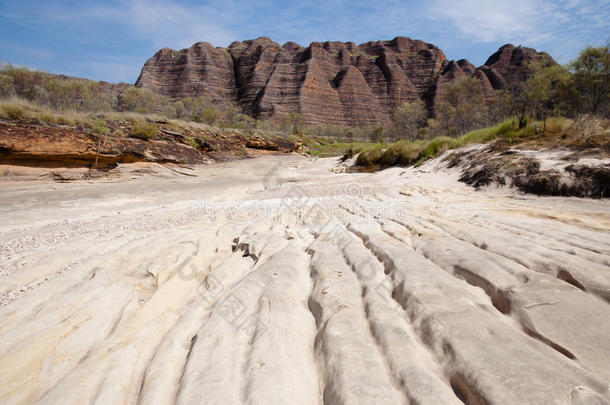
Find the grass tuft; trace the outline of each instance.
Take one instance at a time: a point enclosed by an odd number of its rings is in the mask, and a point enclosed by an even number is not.
[[[158,129],[157,125],[141,120],[136,120],[131,128],[130,136],[133,137],[145,140],[149,140],[154,138],[158,134]]]
[[[185,138],[186,142],[192,147],[196,149],[200,148],[198,143],[193,137],[189,136],[188,136],[186,137]]]
[[[29,115],[27,110],[21,106],[12,104],[4,104],[0,106],[0,117],[9,120],[20,121],[26,119]]]
[[[572,121],[565,118],[559,117],[548,119],[546,123],[546,131],[543,122],[534,122],[520,130],[515,127],[512,120],[507,120],[493,126],[472,131],[456,138],[441,136],[426,140],[411,141],[401,140],[384,147],[380,146],[365,148],[359,153],[356,164],[365,167],[376,165],[383,167],[398,165],[406,165],[419,164],[436,157],[448,150],[458,148],[472,144],[485,143],[498,139],[505,139],[511,143],[532,142],[556,142],[561,135],[565,139],[569,137],[562,134],[572,126]]]

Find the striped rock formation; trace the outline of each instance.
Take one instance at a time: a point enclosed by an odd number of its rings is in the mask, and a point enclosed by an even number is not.
[[[482,66],[476,69],[468,60],[448,61],[441,49],[429,43],[404,37],[397,37],[389,41],[375,41],[357,45],[352,42],[313,42],[307,48],[290,41],[282,46],[263,36],[256,39],[232,43],[228,48],[214,47],[206,42],[200,42],[187,49],[177,51],[165,48],[157,52],[144,66],[135,85],[150,89],[155,93],[175,98],[203,96],[217,103],[231,102],[241,106],[246,113],[258,118],[278,118],[294,111],[302,114],[306,122],[342,125],[368,125],[386,123],[399,104],[422,98],[432,112],[447,83],[464,76],[473,76],[481,80],[485,94],[490,97],[494,90],[509,88],[525,79],[530,72],[528,63],[535,60],[555,63],[549,55],[527,48],[504,45]]]

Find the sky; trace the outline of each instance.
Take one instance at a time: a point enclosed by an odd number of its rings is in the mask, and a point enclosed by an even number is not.
[[[568,63],[587,45],[600,46],[610,41],[610,0],[365,0],[310,0],[305,2],[272,0],[240,1],[140,0],[72,1],[0,0],[0,61],[50,72],[113,82],[135,82],[145,61],[163,47],[182,49],[204,40],[215,46],[226,46],[235,41],[266,36],[281,44],[291,40],[305,46],[314,41],[352,41],[359,43],[405,36],[430,42],[440,47],[449,59],[468,59],[477,66],[483,64],[490,55],[506,43],[532,47],[549,53],[560,63]]]

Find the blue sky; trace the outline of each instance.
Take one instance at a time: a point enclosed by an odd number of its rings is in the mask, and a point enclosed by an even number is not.
[[[0,60],[52,72],[115,82],[124,81],[134,83],[145,61],[162,47],[181,49],[200,41],[207,41],[216,46],[226,46],[233,41],[267,36],[281,44],[290,40],[306,45],[313,41],[338,40],[360,43],[380,39],[390,39],[400,35],[420,39],[438,45],[450,59],[467,58],[476,65],[482,64],[497,48],[506,43],[534,47],[548,52],[561,63],[571,61],[585,45],[601,45],[610,40],[610,0],[379,0],[310,0],[306,2],[270,0],[242,1],[135,0],[113,1],[64,1],[0,0]]]

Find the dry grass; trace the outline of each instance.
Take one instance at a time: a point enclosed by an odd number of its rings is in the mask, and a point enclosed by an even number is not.
[[[28,111],[22,107],[18,105],[8,104],[0,105],[0,117],[10,120],[20,121],[24,119],[28,116]]]
[[[53,111],[47,107],[40,106],[23,99],[17,98],[10,98],[8,99],[0,99],[0,118],[15,121],[25,121],[37,123],[42,123],[58,125],[77,126],[85,126],[92,114],[74,111],[66,111],[59,113]]]
[[[610,136],[608,120],[598,118],[584,117],[576,121],[559,117],[546,120],[546,125],[542,122],[533,122],[523,129],[517,129],[511,119],[493,126],[473,131],[456,138],[442,136],[427,140],[420,140],[412,142],[402,140],[386,146],[382,145],[377,145],[364,149],[358,157],[356,164],[360,166],[369,167],[375,165],[382,167],[418,164],[440,155],[447,150],[459,148],[470,144],[485,143],[495,140],[502,140],[512,145],[533,148],[550,147],[584,148],[593,147],[608,148]]]
[[[155,124],[143,120],[139,120],[134,122],[131,128],[130,132],[130,136],[141,139],[148,140],[153,139],[157,135],[159,131],[159,127]]]
[[[610,152],[610,120],[592,116],[584,116],[573,122],[567,130],[563,131],[558,141],[561,145],[572,148],[581,149],[595,147],[605,150],[606,152]]]

